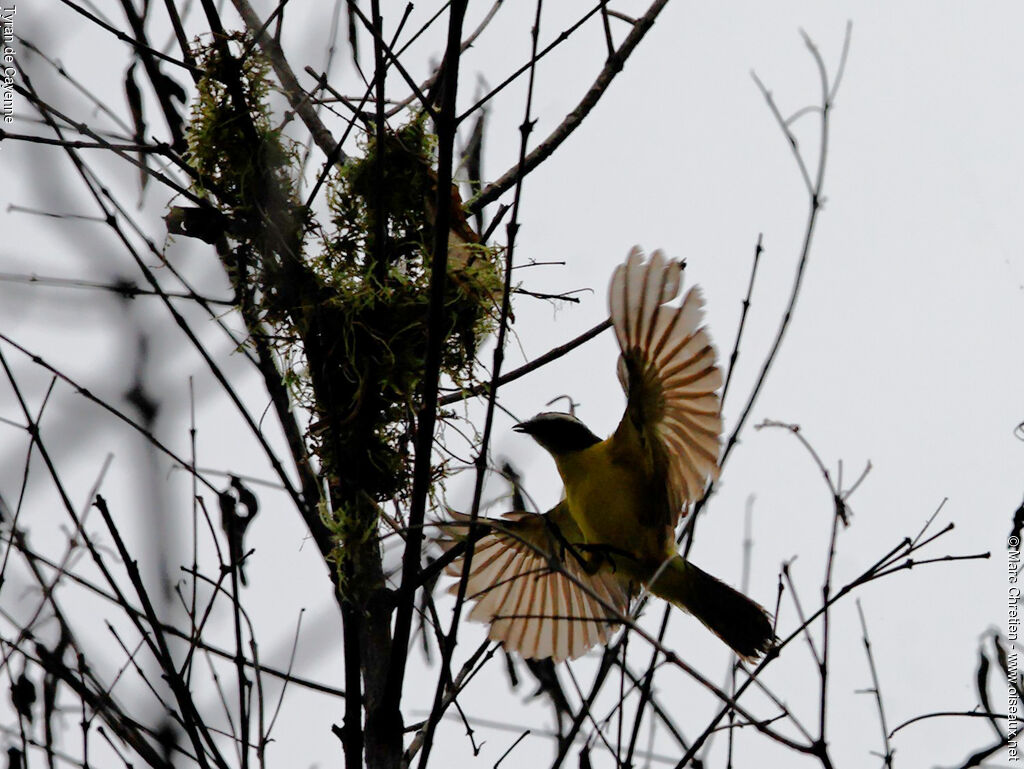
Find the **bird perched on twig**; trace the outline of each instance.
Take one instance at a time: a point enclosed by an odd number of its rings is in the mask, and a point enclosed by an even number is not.
[[[703,300],[699,288],[690,288],[679,307],[667,305],[681,293],[683,264],[655,251],[648,260],[637,247],[613,273],[609,294],[610,315],[620,349],[617,374],[628,399],[625,412],[614,434],[602,441],[572,414],[544,412],[513,428],[532,437],[553,456],[565,488],[564,498],[544,515],[513,511],[500,519],[478,519],[478,538],[467,579],[466,598],[476,602],[469,618],[490,623],[490,637],[527,658],[571,659],[608,640],[641,586],[698,618],[744,659],[751,660],[770,649],[774,636],[769,616],[762,607],[680,556],[675,549],[675,529],[683,513],[703,496],[708,480],[717,477],[721,429],[719,390],[722,378],[708,333],[701,324]],[[445,526],[447,548],[466,538],[466,516],[456,515],[456,521]],[[450,564],[449,573],[462,574],[464,556]]]

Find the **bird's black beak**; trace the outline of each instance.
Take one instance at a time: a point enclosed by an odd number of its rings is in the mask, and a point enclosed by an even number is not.
[[[530,432],[530,425],[529,421],[515,424],[512,429],[517,432],[529,434]]]

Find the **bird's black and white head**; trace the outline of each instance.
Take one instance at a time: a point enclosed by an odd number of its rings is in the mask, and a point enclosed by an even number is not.
[[[555,457],[583,450],[602,441],[594,434],[576,417],[563,412],[545,412],[514,426],[513,430],[530,435],[544,448]]]

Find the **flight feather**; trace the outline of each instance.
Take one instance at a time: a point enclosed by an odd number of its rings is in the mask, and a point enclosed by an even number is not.
[[[621,352],[617,373],[627,397],[626,415],[656,457],[664,463],[668,478],[668,500],[674,523],[683,505],[701,498],[708,480],[717,474],[722,425],[718,392],[723,380],[708,333],[703,326],[703,296],[696,286],[687,291],[680,306],[668,306],[681,293],[683,265],[679,261],[667,259],[659,249],[646,258],[642,250],[635,246],[624,263],[615,269],[609,292],[610,315]]]

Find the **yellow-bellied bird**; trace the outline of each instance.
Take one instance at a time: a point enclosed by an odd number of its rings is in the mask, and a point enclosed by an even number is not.
[[[655,251],[648,260],[637,247],[613,273],[609,294],[610,315],[621,351],[617,374],[628,399],[625,412],[614,434],[602,441],[572,414],[544,412],[513,428],[532,437],[553,456],[565,488],[564,499],[545,515],[511,512],[502,519],[479,519],[486,533],[476,544],[465,597],[477,601],[469,618],[490,623],[490,637],[527,658],[573,659],[610,637],[640,585],[695,616],[742,657],[750,661],[769,649],[773,640],[772,623],[763,608],[677,554],[674,531],[684,511],[703,496],[708,480],[717,477],[721,427],[719,390],[722,378],[707,331],[701,326],[703,300],[698,287],[691,288],[678,308],[666,305],[681,293],[683,264]],[[465,537],[464,516],[457,525],[446,526],[447,546]],[[465,562],[457,559],[448,570],[459,575]]]

